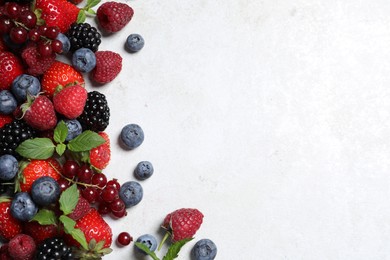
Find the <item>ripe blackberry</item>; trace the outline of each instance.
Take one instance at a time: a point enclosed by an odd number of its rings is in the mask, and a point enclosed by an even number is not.
[[[15,150],[19,144],[28,139],[32,138],[36,136],[36,131],[28,125],[22,120],[16,120],[16,119],[11,122],[5,125],[0,129],[0,155],[9,154],[19,157]]]
[[[105,95],[97,91],[89,92],[84,110],[78,120],[82,126],[82,130],[91,130],[97,132],[104,131],[109,124],[110,112],[107,101]]]
[[[96,28],[87,23],[75,23],[73,24],[72,24],[66,35],[69,39],[71,46],[70,50],[73,52],[81,48],[87,48],[95,52],[97,51],[99,46],[101,42],[101,35],[97,30]]]
[[[75,256],[73,252],[71,247],[65,244],[64,240],[60,238],[49,238],[45,240],[38,246],[36,256],[34,259],[39,260],[53,259],[58,260],[68,260],[75,259]]]

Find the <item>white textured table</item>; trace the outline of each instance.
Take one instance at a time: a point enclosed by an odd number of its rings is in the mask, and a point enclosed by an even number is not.
[[[210,237],[218,246],[217,260],[322,259],[390,259],[390,119],[390,2],[383,0],[340,1],[300,0],[244,0],[150,1],[135,0],[127,2],[136,10],[133,19],[123,32],[105,38],[100,49],[120,52],[124,58],[123,72],[111,85],[91,88],[106,93],[112,112],[111,123],[107,130],[113,140],[112,161],[106,171],[107,176],[117,177],[122,182],[134,179],[132,171],[140,160],[150,160],[156,169],[153,177],[143,182],[144,200],[128,212],[128,217],[113,222],[114,237],[122,231],[129,231],[135,238],[145,233],[153,234],[160,240],[159,226],[167,213],[181,207],[196,207],[205,214],[204,222],[195,239],[184,247],[178,259],[189,259],[189,251],[198,239]],[[126,123],[138,123],[145,131],[145,142],[134,151],[123,151],[115,140]],[[146,40],[145,48],[137,54],[126,53],[122,46],[129,33],[140,33]],[[135,259],[133,246],[115,250],[107,259]]]

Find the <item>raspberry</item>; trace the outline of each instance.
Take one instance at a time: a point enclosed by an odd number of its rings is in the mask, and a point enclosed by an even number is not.
[[[32,44],[28,46],[22,51],[22,57],[26,64],[28,68],[27,70],[28,74],[35,76],[43,74],[55,61],[56,57],[56,55],[54,52],[50,55],[44,57],[39,54],[36,44]]]
[[[110,51],[98,51],[95,53],[96,59],[96,65],[94,69],[91,74],[93,79],[94,80],[99,83],[104,84],[112,81],[118,75],[122,68],[122,57],[117,53]]]
[[[116,32],[120,30],[128,23],[129,23],[134,13],[133,9],[129,5],[122,3],[114,2],[110,1],[102,4],[97,11],[97,18],[101,28],[110,33]]]

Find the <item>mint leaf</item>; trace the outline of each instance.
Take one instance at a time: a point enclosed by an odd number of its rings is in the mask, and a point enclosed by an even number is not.
[[[185,244],[193,239],[194,238],[190,238],[188,239],[184,239],[176,242],[171,245],[168,250],[166,254],[163,258],[162,260],[172,260],[178,257],[178,254],[181,249]]]
[[[86,7],[91,8],[99,4],[100,2],[100,0],[88,0],[87,3]]]
[[[57,154],[61,156],[65,151],[66,149],[66,145],[61,143],[59,144],[57,144],[56,149],[55,147]]]
[[[60,209],[61,209],[64,215],[68,215],[68,214],[72,213],[72,212],[76,206],[79,199],[79,191],[77,187],[77,184],[74,184],[68,188],[64,191],[62,193],[59,200],[60,205]]]
[[[88,250],[88,244],[86,240],[85,234],[79,229],[78,228],[74,228],[70,233],[70,234],[76,241],[80,243],[80,244],[84,249]]]
[[[82,23],[85,22],[86,18],[86,16],[85,11],[81,9],[78,14],[76,22],[78,23]]]
[[[63,215],[62,214],[59,218],[60,222],[63,224],[65,233],[70,234],[75,229],[74,227],[76,224],[76,222],[72,219],[67,216]]]
[[[91,15],[95,15],[96,13],[97,12],[92,9],[87,9],[86,12]]]
[[[36,221],[41,225],[52,225],[52,224],[56,225],[57,223],[57,221],[55,213],[53,211],[46,209],[42,209],[37,212],[37,214],[33,217],[32,221]]]
[[[53,138],[56,143],[62,143],[64,142],[66,138],[68,133],[68,129],[64,121],[62,119],[57,125],[55,129],[54,130],[54,134]]]
[[[135,242],[135,246],[136,246],[147,254],[153,258],[153,260],[160,260],[154,252],[149,249],[149,247],[148,247],[144,244],[139,242]]]
[[[46,159],[50,158],[53,154],[54,152],[55,146],[52,141],[48,138],[33,138],[35,139],[30,139],[26,140],[19,145],[16,149],[16,153],[17,152],[22,156],[29,159]]]
[[[95,132],[88,130],[86,130],[68,143],[68,149],[74,152],[77,152],[88,151],[104,143],[105,141],[106,140]]]

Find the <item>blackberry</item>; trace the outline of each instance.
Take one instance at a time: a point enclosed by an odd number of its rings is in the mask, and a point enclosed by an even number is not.
[[[28,125],[22,120],[16,120],[15,118],[12,122],[5,125],[0,129],[0,155],[9,154],[14,155],[12,156],[19,157],[15,150],[19,144],[28,139],[32,138],[36,136],[36,131]]]
[[[45,240],[38,246],[35,259],[38,260],[44,260],[48,259],[53,260],[68,260],[75,259],[75,257],[71,247],[65,244],[64,240],[60,238],[49,238]]]
[[[96,28],[87,23],[73,23],[68,31],[66,35],[69,39],[71,46],[70,51],[73,52],[81,48],[87,48],[95,52],[97,51],[99,46],[101,42],[101,35],[97,30]]]
[[[93,91],[88,93],[86,104],[83,112],[78,119],[81,125],[83,130],[91,130],[97,132],[104,131],[109,124],[110,112],[107,101],[105,95],[97,91]]]

